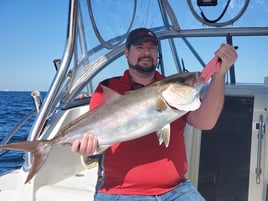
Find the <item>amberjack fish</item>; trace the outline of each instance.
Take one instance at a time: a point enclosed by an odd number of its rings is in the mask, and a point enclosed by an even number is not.
[[[40,140],[17,142],[0,146],[0,149],[11,150],[24,150],[32,153],[33,160],[32,165],[25,182],[26,184],[37,173],[46,161],[49,154],[53,146],[71,144],[77,139],[81,139],[82,135],[86,133],[92,133],[96,135],[98,140],[98,149],[95,153],[101,153],[110,146],[116,143],[130,140],[144,136],[156,131],[160,144],[164,142],[167,147],[169,143],[170,127],[170,123],[179,118],[188,112],[198,109],[200,106],[199,92],[203,82],[199,72],[181,73],[175,74],[155,83],[143,88],[121,95],[103,85],[104,97],[103,105],[94,110],[87,112],[69,123],[61,129],[53,139],[49,140]]]

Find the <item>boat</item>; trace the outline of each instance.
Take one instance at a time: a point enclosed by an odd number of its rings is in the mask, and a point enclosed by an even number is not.
[[[123,53],[125,40],[129,32],[134,28],[143,27],[149,28],[156,33],[160,41],[158,70],[164,75],[169,75],[177,72],[194,71],[200,71],[213,56],[214,52],[222,42],[239,47],[238,51],[239,59],[229,71],[226,79],[224,108],[216,125],[212,130],[204,131],[185,125],[185,140],[187,151],[187,158],[189,165],[187,176],[205,198],[209,201],[268,201],[268,138],[267,134],[268,114],[268,74],[266,61],[268,45],[268,24],[267,15],[268,5],[266,1],[246,0],[242,1],[232,0],[224,1],[218,0],[188,0],[184,1],[172,0],[153,0],[143,1],[139,0],[117,1],[102,0],[98,1],[86,0],[70,0],[67,30],[66,43],[62,58],[53,60],[57,71],[44,100],[40,96],[40,92],[32,91],[33,103],[36,109],[28,116],[36,115],[27,140],[44,139],[50,139],[54,137],[58,130],[71,121],[89,110],[90,97],[96,86],[100,81],[109,77],[121,75],[127,66]],[[40,201],[47,200],[75,201],[93,200],[97,175],[98,164],[94,158],[84,157],[70,151],[70,146],[60,146],[53,149],[46,163],[34,178],[29,183],[24,183],[32,163],[30,154],[26,152],[24,165],[19,169],[8,173],[0,177],[0,200],[19,201]],[[19,128],[29,117],[25,117],[18,126]],[[11,134],[1,143],[8,143]]]

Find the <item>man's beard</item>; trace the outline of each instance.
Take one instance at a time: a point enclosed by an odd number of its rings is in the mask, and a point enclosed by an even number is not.
[[[155,71],[156,67],[156,66],[152,61],[152,65],[148,67],[144,67],[138,64],[134,65],[129,62],[128,63],[129,67],[138,71],[139,72],[143,73],[144,74],[149,74]],[[137,63],[144,58],[146,59],[150,58],[153,62],[153,58],[149,57],[140,57],[142,58],[138,58],[138,62]]]

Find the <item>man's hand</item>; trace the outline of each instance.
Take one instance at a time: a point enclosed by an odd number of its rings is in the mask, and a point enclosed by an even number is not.
[[[91,134],[84,134],[81,140],[75,140],[71,148],[72,153],[73,152],[76,152],[84,156],[88,156],[92,155],[96,151],[98,143],[97,138],[95,135]]]
[[[233,46],[226,44],[222,44],[219,49],[215,52],[215,56],[216,54],[221,60],[221,69],[220,67],[219,71],[221,74],[225,74],[232,65],[233,65],[237,58],[237,54],[235,48]]]

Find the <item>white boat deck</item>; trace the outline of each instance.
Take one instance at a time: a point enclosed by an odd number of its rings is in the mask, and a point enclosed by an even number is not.
[[[44,185],[37,189],[35,195],[32,199],[32,201],[67,201],[82,201],[86,200],[89,201],[93,201],[96,180],[97,178],[97,166],[96,166],[77,173],[70,177],[52,185]],[[22,178],[24,173],[26,177],[26,174],[22,170],[17,170],[1,177],[0,178],[0,200],[17,201],[29,201],[29,194],[33,193],[34,193],[34,189],[30,188],[32,187],[31,183],[29,184],[23,184]],[[21,191],[18,189],[24,189]],[[28,194],[26,197],[24,194]]]

